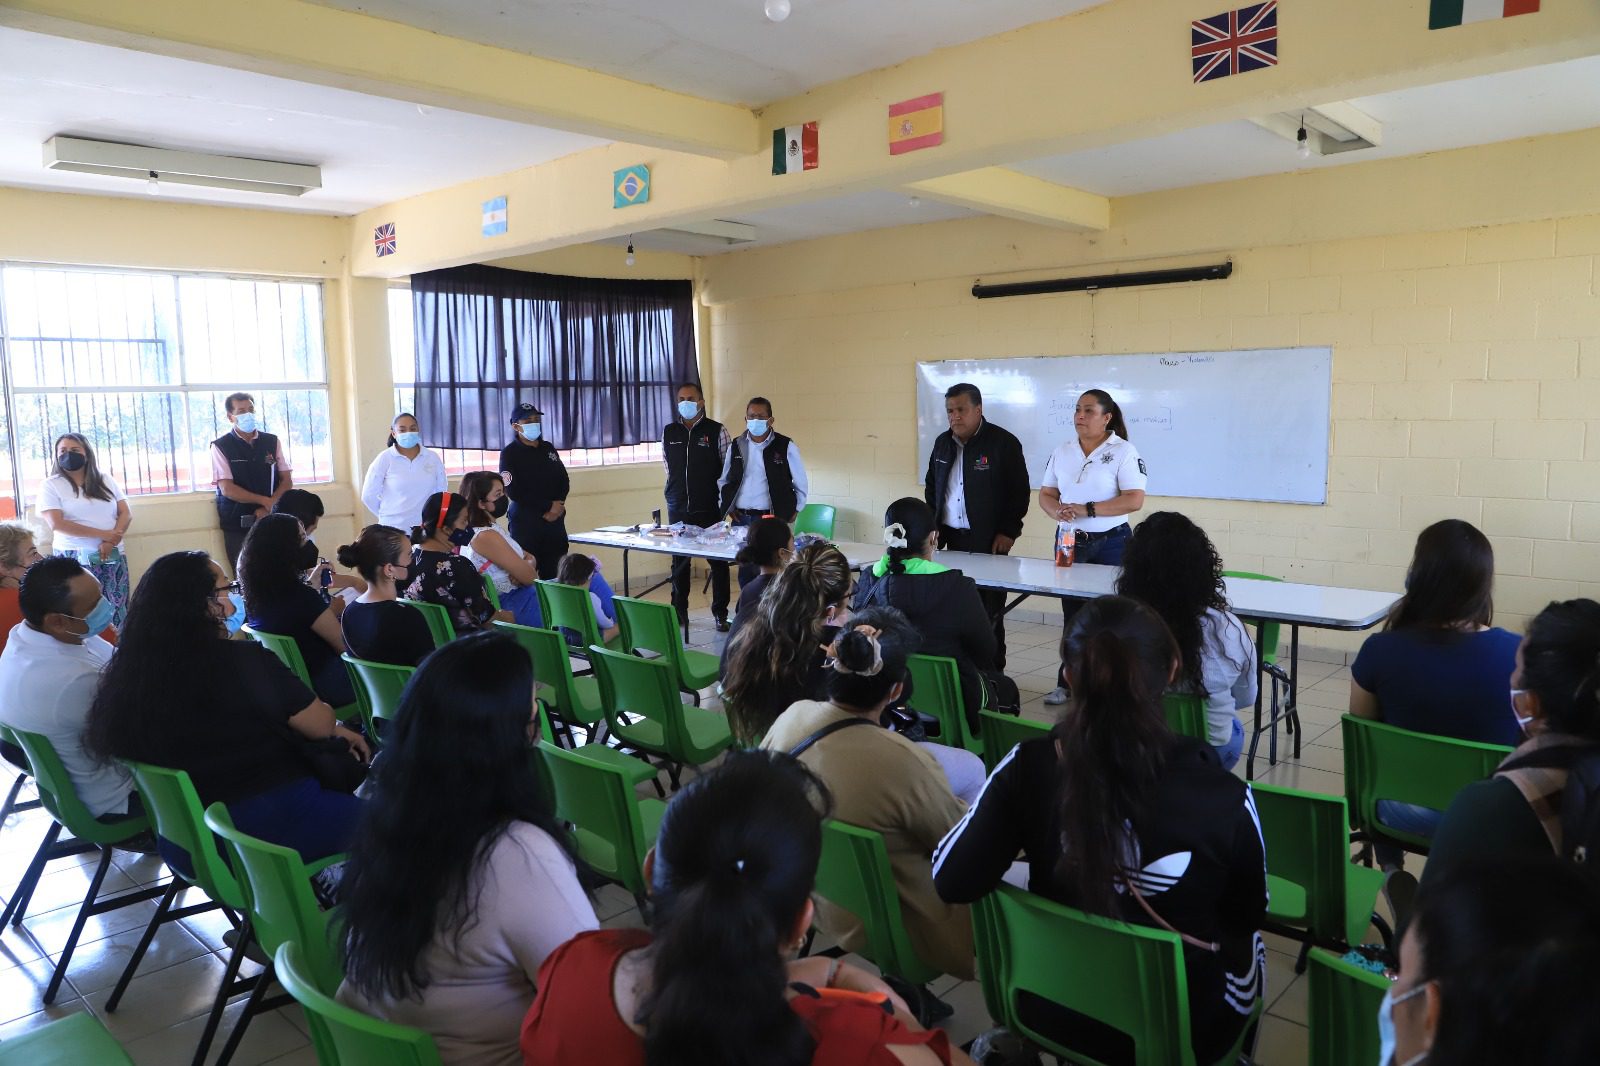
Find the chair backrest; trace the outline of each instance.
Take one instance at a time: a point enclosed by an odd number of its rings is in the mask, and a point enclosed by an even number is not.
[[[936,718],[941,726],[940,742],[983,756],[984,750],[981,739],[973,735],[968,723],[961,687],[959,669],[955,659],[950,657],[915,654],[907,657],[907,672],[912,686],[908,702],[912,709]]]
[[[552,580],[539,580],[536,585],[544,621],[550,629],[569,630],[577,635],[575,644],[576,654],[583,656],[589,646],[604,643],[594,611],[588,588],[568,585]]]
[[[793,535],[815,534],[831,541],[834,537],[836,510],[835,505],[808,503],[801,510],[797,516],[793,526]]]
[[[124,760],[134,779],[149,818],[153,822],[157,835],[187,854],[191,869],[173,869],[181,876],[200,887],[215,901],[234,910],[244,909],[245,901],[241,887],[218,849],[218,841],[206,823],[201,803],[187,772],[128,760]]]
[[[1352,964],[1324,949],[1312,949],[1308,957],[1310,1051],[1309,1066],[1345,1066],[1352,1063],[1377,1063],[1380,1051],[1377,1018],[1379,1004],[1392,983],[1382,975]]]
[[[126,840],[149,828],[148,818],[142,816],[125,816],[110,822],[102,822],[90,813],[77,794],[69,774],[48,736],[19,729],[11,729],[7,732],[24,751],[37,784],[41,805],[74,837],[89,843],[108,844]]]
[[[625,774],[618,768],[589,759],[544,740],[536,747],[545,777],[550,783],[557,817],[574,826],[578,853],[590,866],[637,896],[646,890],[642,867],[647,845],[637,798]]]
[[[1250,785],[1264,844],[1268,873],[1302,887],[1306,894],[1306,927],[1318,940],[1341,942],[1348,940],[1347,883],[1345,868],[1349,863],[1349,830],[1346,803],[1342,797],[1313,793],[1257,782]]]
[[[1051,724],[985,709],[979,712],[981,738],[986,769],[990,771],[1019,743],[1025,740],[1048,736],[1052,728]]]
[[[512,635],[530,656],[536,683],[547,686],[558,716],[569,721],[581,721],[576,712],[575,682],[570,659],[571,651],[561,634],[553,630],[524,626],[516,623],[497,620],[492,624],[495,628]]]
[[[645,659],[594,645],[589,650],[609,728],[620,736],[627,728],[619,717],[624,713],[646,717],[661,727],[666,753],[676,762],[692,762],[675,671],[665,660]]]
[[[425,1031],[377,1019],[337,1002],[330,993],[318,988],[302,963],[303,954],[292,941],[278,947],[274,960],[274,975],[283,988],[303,1007],[317,1045],[318,1057],[324,1066],[440,1066],[440,1058],[432,1037]]]
[[[442,647],[454,640],[456,634],[449,610],[441,604],[405,598],[401,598],[395,601],[422,612],[434,641],[435,647]]]
[[[998,1001],[1005,1017],[995,1019],[1053,1054],[1086,1063],[1096,1062],[1023,1023],[1016,1010],[1018,994],[1025,992],[1065,1006],[1127,1034],[1133,1041],[1137,1066],[1192,1064],[1186,976],[1177,934],[1096,917],[1005,884],[974,904],[975,941],[980,954],[994,952],[998,958],[978,963],[981,971],[994,976],[1001,986]]]
[[[397,714],[403,690],[415,671],[414,667],[357,659],[347,653],[341,656],[345,663],[369,739],[376,741],[380,739],[375,727],[375,720],[391,721]]]
[[[333,928],[326,913],[321,910],[311,886],[311,873],[297,851],[262,840],[237,830],[225,805],[214,803],[204,812],[207,826],[224,840],[234,871],[238,874],[251,919],[252,932],[269,955],[285,943],[297,944],[305,971],[321,990],[333,991],[342,979],[342,967],[330,937]],[[317,864],[318,868],[343,860],[341,856]]]
[[[261,631],[245,623],[241,627],[242,632],[254,639],[276,655],[307,687],[311,687],[310,675],[295,638]]]
[[[1342,717],[1345,787],[1352,828],[1405,842],[1420,850],[1426,849],[1427,839],[1379,825],[1375,808],[1378,799],[1414,804],[1443,811],[1465,785],[1489,777],[1511,750],[1506,747],[1421,733],[1346,714]]]
[[[616,595],[613,600],[616,610],[623,651],[636,655],[641,651],[653,652],[670,661],[680,674],[684,650],[681,631],[678,626],[675,611],[669,604]]]
[[[496,612],[502,609],[499,591],[492,578],[488,572],[484,571],[482,575],[486,596]]]
[[[898,893],[881,833],[834,820],[824,823],[821,854],[816,877],[815,894],[853,915],[862,923],[868,946],[861,953],[886,973],[919,986],[940,973],[919,960],[906,933]]]
[[[1168,726],[1173,733],[1209,742],[1206,718],[1206,704],[1202,697],[1195,695],[1169,692],[1163,696],[1163,708]]]
[[[1262,659],[1264,664],[1276,663],[1281,630],[1281,622],[1243,619],[1252,624],[1260,626],[1262,630],[1261,635]],[[1283,582],[1283,578],[1259,573],[1242,571],[1224,571],[1222,577],[1226,577],[1273,582]]]

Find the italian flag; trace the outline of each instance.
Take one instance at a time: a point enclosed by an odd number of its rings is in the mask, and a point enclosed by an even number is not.
[[[772,173],[776,176],[812,170],[818,168],[818,124],[814,121],[803,124],[775,129],[773,135]]]
[[[1504,18],[1538,12],[1541,0],[1431,0],[1429,29],[1447,28],[1473,22]]]

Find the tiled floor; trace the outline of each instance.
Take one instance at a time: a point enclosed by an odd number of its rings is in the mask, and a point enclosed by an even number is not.
[[[109,1015],[103,1007],[155,904],[150,901],[89,920],[55,1004],[44,1008],[41,997],[93,870],[82,857],[54,862],[41,881],[22,926],[0,932],[0,1040],[74,1011],[88,1010],[103,1021],[140,1065],[188,1063],[227,956],[221,938],[228,923],[214,912],[169,925],[159,934],[117,1012]],[[1347,701],[1348,669],[1302,659],[1300,705],[1307,743],[1300,763],[1284,762],[1260,775],[1265,781],[1323,792],[1342,793],[1342,755],[1338,721]],[[1306,982],[1292,973],[1295,944],[1269,936],[1269,999],[1255,1060],[1268,1066],[1295,1066],[1308,1060]],[[1014,619],[1008,624],[1009,670],[1023,692],[1025,716],[1048,721],[1054,714],[1040,699],[1054,684],[1059,624]],[[300,1010],[291,1006],[253,1020],[234,1062],[239,1066],[315,1063]],[[0,834],[0,893],[12,892],[48,823],[41,811],[12,816]],[[945,1025],[955,1043],[964,1043],[991,1026],[977,983],[943,979],[932,988],[956,1008]],[[609,886],[598,893],[595,910],[605,925],[638,925],[640,919],[630,896]],[[149,884],[162,873],[158,863],[120,854],[107,888]],[[715,651],[723,638],[713,630],[703,600],[694,613],[691,644]],[[213,1060],[239,1011],[237,1002],[227,1015],[213,1051]]]

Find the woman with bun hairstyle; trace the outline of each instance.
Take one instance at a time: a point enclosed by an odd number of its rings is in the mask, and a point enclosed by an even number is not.
[[[472,563],[457,553],[472,542],[474,535],[468,524],[471,516],[465,496],[447,491],[433,494],[424,502],[419,524],[411,530],[411,540],[415,546],[409,583],[400,592],[405,598],[440,604],[449,611],[454,628],[458,634],[487,628],[493,620],[515,621],[513,613],[507,610],[496,611],[487,596],[482,578]]]
[[[730,629],[735,633],[753,614],[767,586],[794,555],[794,538],[789,524],[777,518],[768,516],[759,519],[750,526],[745,545],[734,559],[742,567],[755,567],[758,572],[751,580],[742,585]]]
[[[823,957],[793,958],[813,920],[812,891],[821,850],[822,821],[830,812],[827,791],[803,766],[785,755],[767,752],[736,752],[674,794],[644,868],[652,902],[650,930],[605,929],[579,934],[552,954],[538,973],[538,994],[523,1024],[521,1046],[525,1066],[835,1066],[840,1063],[879,1066],[973,1066],[941,1030],[924,1030],[880,979],[846,963]]]
[[[409,583],[413,561],[409,539],[398,529],[380,524],[366,527],[354,544],[340,546],[336,555],[341,566],[357,571],[367,583],[366,590],[345,608],[340,620],[346,651],[357,659],[415,667],[434,649],[433,637],[421,613],[398,602],[398,588]]]

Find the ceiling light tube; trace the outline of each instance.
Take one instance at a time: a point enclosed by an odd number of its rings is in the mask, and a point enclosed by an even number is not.
[[[152,174],[159,175],[159,182],[272,194],[298,196],[321,187],[320,168],[316,166],[180,151],[56,135],[43,145],[43,163],[49,169],[127,178],[148,182]]]

